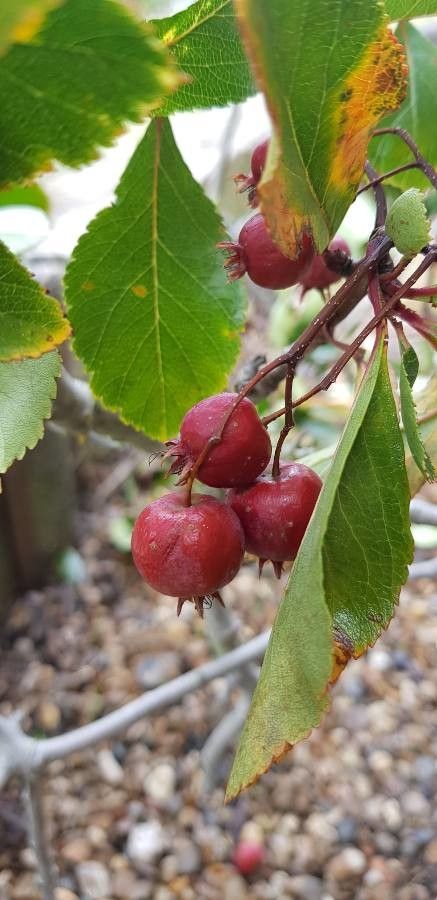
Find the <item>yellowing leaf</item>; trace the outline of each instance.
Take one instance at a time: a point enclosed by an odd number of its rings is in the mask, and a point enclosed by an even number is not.
[[[264,176],[259,186],[261,210],[266,217],[274,238],[288,255],[295,256],[303,229],[311,230],[318,249],[323,250],[336,230],[353,198],[363,171],[370,132],[384,113],[397,107],[406,92],[406,69],[403,49],[387,28],[383,8],[376,0],[317,0],[309,5],[296,0],[277,0],[274,4],[260,0],[236,0],[236,8],[241,24],[243,38],[259,85],[265,94],[275,133]]]
[[[98,145],[108,146],[127,120],[138,121],[180,83],[181,75],[150,25],[136,21],[123,6],[113,0],[64,0],[63,4],[49,12],[40,30],[27,43],[14,43],[0,60],[0,187],[50,168],[53,158],[73,167],[96,158]]]
[[[63,316],[59,303],[45,293],[2,242],[0,242],[0,361],[16,360],[28,357],[36,358],[59,345],[68,338],[71,329],[68,320]]]
[[[390,621],[402,585],[406,579],[413,548],[409,524],[409,494],[402,441],[387,367],[386,350],[382,339],[363,381],[296,560],[273,629],[259,679],[239,745],[227,788],[227,799],[231,799],[251,784],[297,742],[307,736],[312,728],[319,724],[328,704],[327,688],[352,656],[359,656],[377,637]]]

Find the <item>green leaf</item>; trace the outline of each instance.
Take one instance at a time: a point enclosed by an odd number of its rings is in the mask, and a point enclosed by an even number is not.
[[[38,357],[62,343],[70,335],[70,325],[63,315],[58,302],[47,295],[3,243],[0,241],[0,361],[16,360],[26,357]]]
[[[49,210],[49,201],[47,196],[38,184],[30,184],[26,185],[18,185],[8,190],[4,190],[0,192],[0,207],[11,206],[30,206],[38,208],[46,212]]]
[[[15,459],[21,459],[27,449],[32,449],[44,434],[44,420],[50,416],[51,402],[56,394],[56,384],[55,379],[60,375],[61,361],[58,351],[53,351],[36,360],[32,359],[5,363],[0,363],[0,473],[4,473]]]
[[[295,0],[277,0],[273,4],[261,0],[236,0],[236,8],[241,20],[242,32],[260,87],[264,90],[270,114],[275,126],[275,139],[271,144],[264,176],[258,188],[261,206],[276,241],[286,253],[295,257],[303,229],[312,229],[318,249],[324,249],[339,225],[353,199],[363,172],[370,132],[384,113],[397,107],[404,94],[405,84],[405,64],[400,47],[386,27],[383,6],[375,0],[338,0],[334,3],[316,0],[310,4]]]
[[[437,47],[410,24],[404,22],[396,29],[396,36],[405,46],[409,71],[407,96],[397,112],[387,116],[379,123],[379,127],[401,127],[407,130],[419,146],[424,157],[433,165],[437,166],[437,143],[435,139],[435,124],[437,117],[437,92],[435,88],[437,63]],[[370,145],[370,159],[377,171],[383,173],[414,160],[411,152],[399,137],[392,135],[374,137]],[[424,188],[430,185],[423,174],[414,169],[393,175],[389,182],[402,189],[414,186]]]
[[[433,374],[423,389],[415,393],[414,398],[418,419],[426,419],[420,423],[420,435],[425,447],[425,451],[430,458],[433,468],[437,471],[437,375]],[[410,495],[414,496],[420,489],[426,480],[425,476],[418,467],[411,452],[406,454],[406,464],[410,489]]]
[[[203,397],[223,387],[238,351],[244,308],[240,288],[227,284],[216,244],[224,236],[219,216],[182,160],[167,120],[156,120],[149,127],[120,181],[115,205],[99,214],[79,242],[66,274],[66,295],[75,334],[75,349],[90,373],[92,388],[108,407],[119,412],[123,419],[151,436],[165,438],[177,432],[182,416],[189,407]]]
[[[172,88],[176,87],[180,80],[167,52],[157,40],[150,26],[139,24],[119,5],[111,0],[67,0],[62,6],[50,12],[41,29],[30,42],[13,45],[0,61],[0,129],[3,137],[0,149],[0,186],[28,177],[36,172],[49,168],[52,158],[74,167],[95,158],[98,145],[108,145],[119,131],[125,120],[137,121]]]
[[[24,42],[31,39],[35,33],[40,27],[48,11],[60,3],[60,0],[11,0],[5,0],[0,7],[0,55],[7,46],[16,41]]]
[[[390,620],[412,556],[412,543],[409,525],[409,496],[402,441],[387,368],[386,351],[381,341],[361,386],[298,555],[276,620],[229,781],[227,795],[229,800],[251,784],[294,744],[304,738],[320,721],[328,705],[327,687],[350,657],[361,654],[377,637]]]
[[[256,91],[245,54],[242,48],[234,13],[232,0],[199,0],[187,9],[168,18],[153,22],[160,38],[171,51],[177,63],[188,77],[187,82],[161,105],[157,114],[164,116],[180,110],[219,106],[242,101]]]
[[[423,16],[430,16],[437,15],[437,4],[436,0],[385,0],[385,7],[391,21],[395,21],[405,19],[417,18]]]
[[[401,355],[401,361],[399,383],[400,397],[402,420],[408,445],[413,458],[426,480],[431,481],[436,480],[436,472],[431,459],[425,447],[417,420],[416,409],[412,390],[419,370],[419,362],[413,347],[407,343],[404,345],[400,343]]]
[[[428,218],[423,193],[416,188],[410,188],[395,199],[390,208],[385,223],[386,233],[392,240],[397,250],[403,255],[412,257],[419,253],[428,243],[430,238],[431,222]]]

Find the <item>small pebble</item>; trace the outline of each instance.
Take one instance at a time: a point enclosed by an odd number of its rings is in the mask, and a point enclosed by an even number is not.
[[[111,892],[111,883],[110,876],[106,868],[102,863],[92,860],[79,863],[76,867],[75,871],[78,883],[84,900],[101,900],[110,896]]]
[[[152,820],[146,823],[140,823],[132,827],[128,835],[126,846],[126,853],[138,872],[148,874],[150,864],[155,863],[163,854],[167,846],[166,836],[164,830],[158,821]]]
[[[167,763],[162,763],[153,767],[144,779],[144,790],[149,799],[159,806],[166,806],[174,795],[176,784],[176,773],[174,767]]]
[[[101,749],[97,755],[97,765],[101,776],[104,781],[114,786],[122,784],[124,780],[124,774],[123,769],[110,749]]]

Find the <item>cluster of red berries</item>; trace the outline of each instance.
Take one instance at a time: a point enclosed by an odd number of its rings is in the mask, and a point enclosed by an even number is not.
[[[225,264],[229,280],[235,280],[247,273],[253,282],[259,286],[276,290],[287,288],[298,283],[302,284],[302,294],[313,287],[322,290],[339,280],[342,274],[329,268],[322,254],[316,254],[311,233],[304,231],[301,237],[298,256],[294,259],[285,256],[271,238],[262,215],[258,213],[250,218],[241,229],[237,242],[221,242],[218,246],[226,251],[227,257]],[[265,166],[269,143],[267,140],[256,147],[251,157],[251,176],[241,174],[234,177],[240,191],[248,191],[249,205],[253,207],[257,206],[257,186],[262,176]],[[346,265],[351,250],[342,238],[335,238],[329,246],[330,254],[336,256],[339,264]]]
[[[246,397],[236,404],[237,394],[223,393],[205,399],[189,410],[182,421],[179,440],[168,442],[168,455],[174,458],[169,472],[181,474],[180,484],[190,480],[193,468],[210,440],[219,434],[220,438],[209,450],[195,474],[198,480],[209,486],[229,489],[225,501],[206,494],[191,494],[183,490],[167,494],[149,504],[138,517],[133,530],[132,551],[136,567],[147,583],[160,592],[178,597],[178,615],[185,600],[192,600],[201,616],[205,598],[221,600],[218,591],[232,580],[240,568],[245,550],[259,557],[260,570],[267,559],[271,560],[276,574],[280,577],[283,562],[295,558],[321,488],[321,480],[315,472],[300,463],[284,464],[276,476],[266,471],[271,455],[270,437],[252,402]]]

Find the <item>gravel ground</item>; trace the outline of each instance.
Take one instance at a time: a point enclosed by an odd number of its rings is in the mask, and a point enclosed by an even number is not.
[[[173,708],[135,725],[116,741],[51,765],[43,781],[52,850],[58,870],[57,900],[198,900],[279,900],[290,897],[305,900],[430,900],[437,897],[437,814],[435,809],[437,738],[437,594],[435,584],[423,579],[406,588],[391,628],[365,658],[351,664],[333,692],[333,705],[322,727],[240,799],[226,808],[223,804],[223,789],[233,749],[217,765],[217,788],[205,792],[199,754],[207,736],[240,696],[238,684],[220,679]],[[79,548],[86,565],[86,580],[76,585],[54,584],[17,601],[2,637],[0,668],[0,712],[23,709],[25,729],[36,735],[53,735],[95,719],[151,687],[211,658],[204,625],[186,606],[180,619],[176,619],[173,601],[156,595],[139,582],[127,556],[116,551],[107,538],[107,521],[120,510],[120,499],[101,512],[81,513]],[[26,840],[19,783],[11,783],[0,798],[0,900],[39,900],[33,853]],[[254,567],[248,564],[223,595],[239,622],[242,641],[271,624],[281,589],[268,574],[258,581]],[[241,839],[261,842],[265,848],[265,859],[252,876],[244,879],[232,862],[234,844]]]

